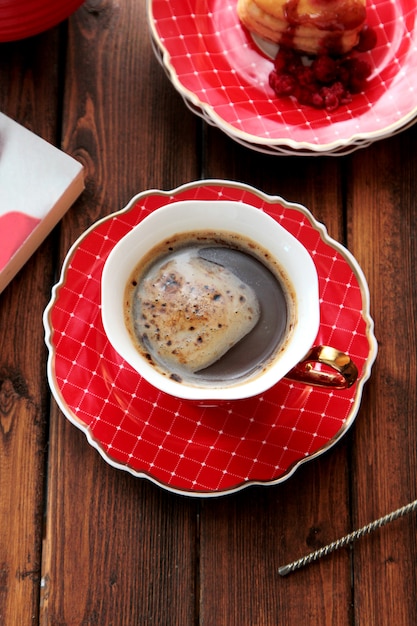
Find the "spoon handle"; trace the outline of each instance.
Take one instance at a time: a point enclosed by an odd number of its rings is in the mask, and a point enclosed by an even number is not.
[[[417,500],[414,501],[394,511],[331,543],[293,562],[279,568],[278,571],[281,576],[285,576],[298,569],[305,566],[318,559],[348,544],[352,543],[363,536],[403,516],[416,510],[417,508]]]

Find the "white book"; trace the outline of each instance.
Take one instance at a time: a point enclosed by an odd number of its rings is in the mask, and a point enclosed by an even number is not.
[[[83,165],[78,161],[0,112],[0,293],[1,293],[78,197],[84,189]]]

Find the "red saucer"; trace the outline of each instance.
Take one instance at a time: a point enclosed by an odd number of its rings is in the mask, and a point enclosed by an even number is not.
[[[64,263],[59,283],[54,287],[51,300],[44,314],[46,341],[49,349],[48,376],[54,397],[67,418],[85,433],[89,441],[111,465],[149,479],[170,491],[197,496],[223,495],[257,483],[275,484],[288,478],[302,462],[314,458],[335,444],[353,422],[359,409],[363,386],[370,374],[377,350],[369,308],[369,291],[360,267],[348,251],[329,237],[324,227],[316,221],[306,208],[269,196],[242,184],[225,181],[202,181],[185,185],[173,191],[146,191],[135,197],[126,208],[101,220],[84,233],[72,247]],[[318,270],[321,300],[321,323],[316,343],[329,344],[351,354],[359,369],[359,381],[349,390],[328,390],[283,380],[262,396],[240,401],[221,407],[204,409],[159,392],[145,381],[115,352],[104,334],[100,309],[100,280],[104,262],[115,244],[150,212],[167,203],[195,198],[243,201],[267,212],[301,241],[311,254]]]

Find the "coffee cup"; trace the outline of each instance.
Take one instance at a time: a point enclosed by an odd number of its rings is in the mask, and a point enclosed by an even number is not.
[[[211,201],[188,200],[173,202],[153,211],[117,243],[109,255],[103,269],[101,288],[101,310],[104,329],[110,343],[123,359],[154,387],[169,395],[205,404],[243,399],[261,394],[284,378],[331,388],[347,388],[355,382],[358,372],[350,356],[334,347],[314,345],[320,324],[319,292],[317,271],[309,253],[299,241],[263,210],[241,202],[215,200]]]

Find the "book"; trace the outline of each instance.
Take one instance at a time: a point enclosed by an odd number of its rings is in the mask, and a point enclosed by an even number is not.
[[[82,192],[84,188],[84,168],[77,160],[0,112],[0,293],[2,292]]]

